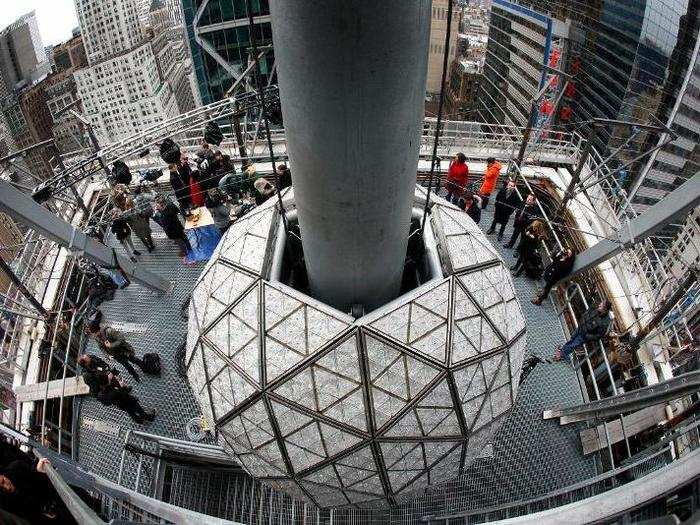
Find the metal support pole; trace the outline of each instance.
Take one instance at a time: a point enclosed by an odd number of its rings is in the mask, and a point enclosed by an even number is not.
[[[270,3],[280,95],[290,161],[294,168],[294,191],[310,288],[316,297],[346,312],[355,304],[361,304],[369,311],[399,295],[407,248],[423,117],[432,1],[383,0],[351,0],[327,2],[302,0],[279,0]]]
[[[248,154],[243,136],[241,125],[240,116],[237,114],[231,117],[232,126],[235,136],[236,142],[238,146],[239,155],[241,158],[244,165],[248,157]],[[236,101],[236,107],[238,104]]]
[[[35,202],[28,196],[21,192],[5,181],[0,181],[0,209],[22,223],[71,251],[78,251],[85,257],[102,266],[110,266],[114,264],[114,257],[112,249],[88,237],[83,233]],[[167,280],[141,267],[124,256],[117,255],[117,264],[133,279],[156,290],[164,292],[170,292],[174,285]]]
[[[41,303],[38,301],[17,276],[7,262],[0,256],[0,270],[2,270],[17,288],[19,292],[23,295],[42,316],[47,317],[48,313]],[[13,187],[12,190],[17,191]],[[8,184],[4,182],[1,184]]]
[[[643,213],[630,221],[627,229],[619,231],[625,231],[628,238],[621,238],[617,240],[604,239],[593,246],[583,251],[577,258],[571,273],[564,278],[569,279],[584,272],[613,257],[628,248],[637,244],[652,235],[665,226],[687,213],[700,203],[700,174],[696,174],[677,189],[667,195],[663,200],[652,206]]]

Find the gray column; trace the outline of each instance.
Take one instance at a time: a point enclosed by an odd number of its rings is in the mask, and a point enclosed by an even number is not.
[[[21,192],[5,181],[0,181],[0,209],[28,227],[63,246],[76,251],[82,251],[84,256],[100,265],[111,266],[114,261],[112,249],[87,236],[67,222],[37,203],[27,195]],[[117,260],[120,266],[130,278],[156,290],[164,292],[170,292],[174,286],[171,282],[147,270],[138,264],[121,255],[117,255]]]
[[[271,0],[271,9],[279,87],[300,226],[310,285],[315,296],[345,311],[354,303],[362,304],[368,310],[398,296],[406,253],[424,107],[431,11],[431,0]]]

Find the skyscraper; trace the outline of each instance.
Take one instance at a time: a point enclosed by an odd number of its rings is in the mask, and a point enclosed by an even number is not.
[[[38,28],[35,12],[31,11],[18,19],[0,32],[0,76],[9,90],[13,89],[17,84],[23,81],[29,82],[48,73],[50,66]]]
[[[557,53],[561,56],[563,42],[568,36],[569,28],[567,24],[553,17],[520,4],[506,0],[494,0],[491,7],[491,14],[483,81],[479,91],[476,109],[479,120],[501,124],[523,126],[527,124],[530,117],[532,100],[544,85],[547,79],[545,67]]]
[[[434,0],[432,10],[428,70],[428,75],[426,85],[426,91],[431,94],[439,93],[441,89],[441,84],[443,60],[445,43],[445,34],[447,27],[448,0]],[[456,55],[457,48],[456,44],[459,31],[460,11],[456,6],[453,11],[449,47],[449,55],[448,70]]]
[[[101,139],[111,141],[120,139],[176,115],[178,111],[170,80],[164,76],[158,65],[154,51],[139,20],[137,0],[75,0],[89,65],[75,73],[79,94],[83,104],[85,113],[95,127],[95,131]]]
[[[245,0],[182,0],[183,11],[193,64],[202,101],[206,104],[222,99],[228,90],[248,64],[251,42],[245,4]],[[254,17],[256,42],[259,47],[272,44],[272,32],[270,22],[270,12],[268,0],[251,0]],[[268,52],[260,61],[261,73],[266,82],[271,72],[274,61],[273,52]]]

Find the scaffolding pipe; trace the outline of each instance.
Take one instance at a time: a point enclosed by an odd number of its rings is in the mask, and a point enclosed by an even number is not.
[[[0,210],[8,214],[37,232],[71,251],[78,252],[85,257],[102,266],[111,266],[116,262],[132,279],[161,292],[170,292],[174,285],[167,280],[145,269],[123,256],[115,256],[112,249],[87,236],[67,222],[40,205],[5,181],[0,181]]]
[[[369,0],[324,1],[320,0],[278,0],[270,3],[280,92],[290,160],[294,168],[294,186],[303,246],[311,290],[316,297],[347,312],[353,304],[362,304],[367,312],[399,295],[407,246],[423,116],[432,2],[428,0],[387,0],[380,2]]]

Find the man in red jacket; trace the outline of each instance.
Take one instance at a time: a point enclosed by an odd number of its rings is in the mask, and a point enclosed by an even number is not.
[[[450,164],[447,180],[445,185],[447,192],[446,199],[456,205],[464,193],[468,183],[469,171],[466,162],[466,156],[462,153],[458,153]]]

